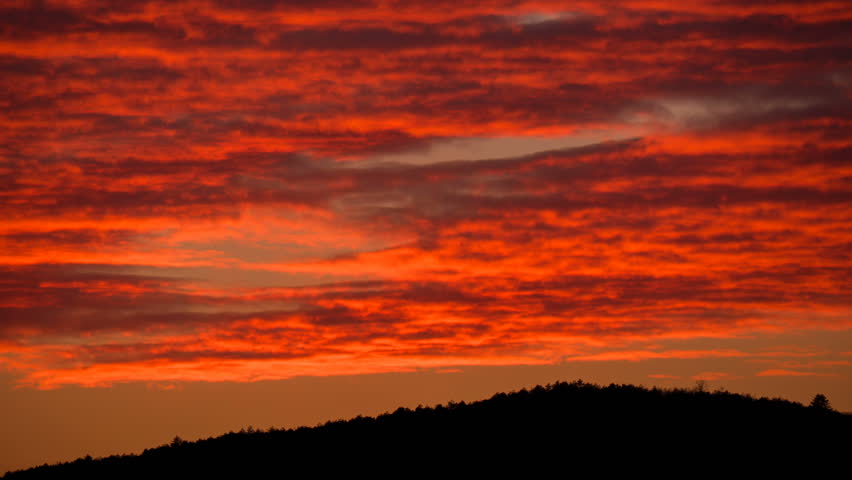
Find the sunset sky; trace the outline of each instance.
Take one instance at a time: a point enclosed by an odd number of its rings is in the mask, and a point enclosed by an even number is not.
[[[684,387],[706,378],[709,387],[807,401],[824,392],[837,409],[852,411],[852,11],[849,1],[659,1],[387,0],[3,1],[0,10],[0,437],[0,471],[91,454],[127,453],[168,441],[176,434],[192,439],[246,426],[293,426],[409,405],[475,399],[502,390],[572,379]]]

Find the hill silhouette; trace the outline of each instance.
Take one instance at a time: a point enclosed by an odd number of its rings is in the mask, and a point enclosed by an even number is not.
[[[412,409],[403,408],[374,417],[360,417],[293,429],[245,430],[189,443],[177,437],[169,444],[147,449],[140,455],[118,455],[95,459],[89,457],[7,473],[3,479],[60,478],[271,478],[299,476],[359,475],[415,477],[427,475],[456,476],[460,471],[497,472],[507,469],[575,473],[594,467],[602,472],[627,471],[637,472],[650,462],[660,468],[676,466],[699,472],[707,466],[730,467],[744,462],[752,466],[821,465],[844,462],[852,442],[852,416],[833,411],[823,395],[809,406],[781,399],[760,398],[723,391],[707,392],[702,385],[694,389],[664,389],[627,385],[600,386],[577,381],[550,384],[508,393],[498,393],[488,399]]]

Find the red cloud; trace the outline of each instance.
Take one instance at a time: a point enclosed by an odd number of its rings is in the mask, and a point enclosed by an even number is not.
[[[789,370],[785,369],[769,369],[757,373],[756,376],[811,376],[828,377],[837,376],[836,374],[830,373],[815,372],[805,371]]]
[[[500,2],[453,2],[451,9],[436,9],[433,2],[145,2],[103,9],[97,2],[70,2],[4,7],[0,35],[0,87],[4,92],[0,155],[0,360],[32,385],[99,384],[121,381],[246,380],[475,365],[550,363],[563,360],[747,357],[763,353],[726,349],[648,349],[642,342],[850,327],[850,213],[852,209],[850,50],[851,13],[833,2],[688,4],[665,2],[578,2],[566,13],[563,2]],[[501,150],[512,140],[592,135],[615,140],[511,155]],[[483,151],[436,160],[425,153],[460,140],[477,139]],[[394,162],[395,154],[421,152],[423,161]]]

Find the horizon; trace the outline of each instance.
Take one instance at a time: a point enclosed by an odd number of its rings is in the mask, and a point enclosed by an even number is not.
[[[206,437],[186,439],[176,435],[167,442],[146,447],[142,451],[120,452],[94,457],[87,454],[76,459],[38,465],[37,467],[57,467],[92,460],[99,461],[143,457],[165,449],[183,448],[186,444],[197,444],[206,450],[200,456],[205,457],[215,452],[210,441],[220,442],[236,435],[263,435],[265,452],[274,451],[272,434],[279,435],[283,433],[298,434],[304,430],[324,430],[331,426],[346,425],[350,430],[359,428],[365,420],[388,423],[388,418],[401,418],[400,415],[416,414],[422,417],[418,428],[424,428],[425,415],[469,412],[473,409],[495,417],[485,423],[492,422],[507,415],[527,421],[531,404],[521,409],[518,400],[534,398],[557,420],[585,418],[582,423],[587,427],[601,421],[612,427],[613,419],[606,419],[607,411],[621,422],[641,423],[648,420],[644,413],[671,414],[666,423],[659,419],[660,427],[664,424],[671,429],[682,423],[683,415],[724,419],[734,425],[746,420],[775,423],[789,421],[798,428],[835,429],[835,434],[839,433],[839,425],[828,421],[826,414],[832,414],[835,423],[852,414],[835,410],[823,394],[816,394],[809,406],[782,398],[757,397],[721,388],[711,389],[700,379],[691,387],[664,387],[611,383],[607,385],[575,379],[571,381],[560,380],[523,388],[497,392],[471,401],[447,401],[439,403],[389,409],[375,414],[333,418],[310,425],[297,425],[258,427],[250,425]],[[342,433],[338,429],[326,431],[323,437],[339,446],[339,440],[333,440]],[[563,408],[552,401],[541,403],[542,395],[552,399],[558,396],[567,402]],[[172,460],[166,460],[172,467],[190,459],[179,456]],[[368,433],[374,441],[383,439],[383,433]],[[615,399],[621,399],[619,413],[613,410]],[[587,417],[589,407],[600,418],[594,419]],[[417,437],[427,432],[410,431],[410,435]],[[149,457],[148,464],[165,461]],[[432,436],[443,429],[430,430]],[[444,427],[455,424],[445,420]],[[633,416],[625,416],[623,412],[632,412]],[[194,454],[197,461],[200,452],[196,450]],[[491,404],[491,409],[479,408]],[[125,462],[124,471],[131,466]],[[604,395],[608,400],[600,403]],[[115,474],[122,473],[112,467]],[[232,452],[239,455],[239,449]],[[17,470],[5,473],[21,472]],[[103,463],[100,468],[107,468]],[[782,441],[796,440],[791,438]]]
[[[100,0],[14,0],[0,7],[0,357],[0,470],[113,451],[128,451],[174,438],[201,438],[242,425],[283,425],[476,395],[564,378],[668,387],[707,382],[707,386],[803,403],[823,393],[840,412],[852,409],[852,6],[826,0],[755,5],[744,0],[698,2],[627,0],[562,2],[551,0],[293,2],[212,0],[108,2]]]

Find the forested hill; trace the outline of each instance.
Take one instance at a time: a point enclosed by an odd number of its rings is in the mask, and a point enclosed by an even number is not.
[[[720,391],[650,389],[631,385],[600,386],[580,382],[558,383],[510,393],[499,393],[485,400],[399,410],[374,417],[362,417],[328,422],[319,426],[291,429],[249,430],[191,442],[175,439],[171,444],[145,450],[142,454],[80,459],[71,462],[6,473],[4,479],[55,478],[244,478],[323,477],[340,474],[418,477],[427,474],[444,476],[459,469],[495,472],[507,468],[559,470],[583,465],[613,470],[650,461],[670,465],[734,465],[742,462],[781,465],[843,462],[852,447],[852,416],[835,412],[826,401],[807,406],[781,399],[758,398]]]

